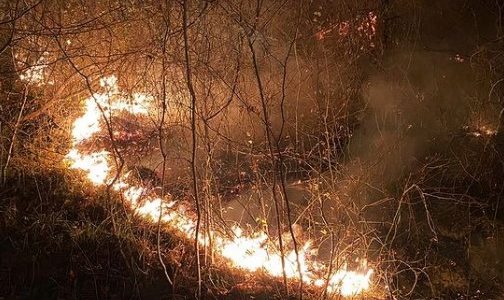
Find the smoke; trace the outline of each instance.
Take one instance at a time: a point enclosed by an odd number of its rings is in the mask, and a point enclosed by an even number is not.
[[[345,157],[341,160],[339,168],[330,179],[327,171],[324,175],[323,184],[318,191],[307,185],[297,188],[287,195],[290,202],[300,209],[294,209],[293,220],[302,220],[310,211],[317,224],[324,224],[321,214],[322,209],[328,223],[337,227],[358,224],[358,219],[363,217],[366,221],[384,223],[390,222],[398,203],[394,201],[385,202],[381,205],[374,205],[384,199],[392,199],[401,195],[409,176],[423,166],[430,157],[451,151],[451,141],[461,133],[468,120],[471,106],[471,84],[474,80],[469,65],[455,60],[451,54],[422,51],[389,54],[380,69],[375,70],[363,84],[361,90],[364,105],[359,116],[358,125],[355,129],[347,146]],[[224,219],[242,224],[248,224],[258,228],[261,218],[269,224],[274,224],[272,206],[273,200],[269,190],[260,188],[226,203]],[[318,254],[321,259],[329,258],[331,246],[328,239],[320,245]],[[317,203],[305,211],[303,209],[315,201]],[[348,208],[350,213],[342,211],[341,206]],[[359,230],[358,226],[347,226],[353,230]],[[347,238],[352,239],[356,234],[349,233]],[[318,204],[319,195],[324,204]],[[330,200],[324,200],[327,194]]]
[[[347,204],[351,203],[359,208],[364,207],[395,194],[402,188],[409,174],[413,173],[431,156],[450,151],[450,141],[460,133],[468,119],[471,101],[470,94],[471,84],[474,80],[470,72],[470,67],[456,60],[449,54],[423,51],[405,52],[390,55],[385,61],[383,68],[372,74],[362,88],[362,94],[366,104],[358,127],[354,132],[348,146],[348,153],[342,174],[338,179],[337,198]],[[366,217],[378,221],[390,220],[390,215],[384,213],[382,205],[366,211]]]

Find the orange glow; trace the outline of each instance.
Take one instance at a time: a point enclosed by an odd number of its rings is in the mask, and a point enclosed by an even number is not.
[[[299,263],[301,267],[301,273],[298,267],[298,263],[295,252],[291,250],[285,253],[285,269],[282,270],[281,255],[267,235],[263,231],[246,235],[241,227],[235,226],[231,237],[216,231],[210,233],[213,241],[212,245],[214,252],[227,260],[229,266],[251,272],[260,271],[275,277],[283,277],[283,272],[291,279],[301,280],[308,285],[323,287],[326,282],[325,271],[328,267],[310,258],[311,248],[311,243],[307,242],[299,248]],[[153,102],[149,95],[141,94],[135,94],[129,99],[120,93],[117,86],[117,79],[113,76],[100,80],[101,85],[107,92],[97,93],[85,101],[83,115],[74,121],[72,129],[72,147],[66,157],[70,164],[71,168],[81,170],[95,186],[110,184],[110,180],[114,177],[114,170],[109,165],[110,153],[103,149],[97,149],[89,154],[82,154],[79,149],[83,142],[88,141],[103,130],[100,124],[103,114],[99,107],[108,114],[118,111],[126,111],[131,114],[140,115],[146,115]],[[113,188],[120,193],[136,214],[154,222],[159,219],[178,231],[188,239],[195,239],[196,221],[184,212],[184,208],[176,205],[176,201],[168,198],[164,199],[153,196],[151,191],[143,187],[125,182],[129,174],[123,174],[114,184]],[[373,270],[367,268],[367,264],[364,260],[360,269],[355,271],[347,270],[346,264],[342,269],[336,270],[329,278],[327,292],[348,296],[359,294],[369,289]],[[198,242],[204,245],[208,245],[208,237],[201,235]]]

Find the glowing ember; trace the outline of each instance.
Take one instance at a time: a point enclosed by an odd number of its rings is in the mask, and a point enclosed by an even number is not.
[[[373,272],[364,261],[358,271],[349,271],[345,264],[342,269],[337,270],[326,280],[326,273],[327,267],[310,258],[311,245],[308,241],[299,250],[299,264],[301,268],[301,273],[298,268],[298,261],[294,250],[285,252],[285,267],[282,271],[281,255],[269,240],[267,235],[263,232],[245,235],[240,227],[235,226],[231,237],[215,231],[210,233],[213,242],[212,246],[215,253],[228,260],[231,266],[249,271],[260,271],[276,277],[282,277],[284,272],[288,278],[300,280],[309,285],[322,287],[327,284],[327,291],[345,296],[350,296],[362,293],[370,288],[371,276]],[[72,148],[66,156],[71,168],[83,171],[92,184],[97,186],[109,184],[114,175],[114,169],[108,165],[110,153],[103,149],[94,151],[89,154],[82,154],[79,150],[80,146],[102,131],[101,122],[103,115],[110,117],[113,112],[124,111],[136,115],[146,115],[153,102],[151,96],[143,94],[134,94],[130,99],[119,93],[116,77],[112,76],[99,80],[106,93],[96,93],[90,98],[85,101],[84,111],[83,115],[74,121],[72,131]],[[127,183],[128,174],[124,174],[114,183],[113,188],[121,194],[135,212],[140,216],[153,221],[161,220],[176,229],[187,238],[194,239],[195,235],[196,222],[184,212],[184,207],[175,207],[176,202],[169,199],[163,199],[153,196],[151,191],[143,187]],[[203,245],[208,245],[209,237],[200,235],[199,242]]]
[[[469,125],[462,127],[462,129],[467,132],[468,135],[476,137],[485,137],[490,138],[498,134],[498,133],[497,129],[492,128],[492,126],[486,125],[476,125],[470,126]]]

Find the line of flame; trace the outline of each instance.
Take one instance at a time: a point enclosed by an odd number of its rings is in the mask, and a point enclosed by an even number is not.
[[[79,145],[85,141],[89,140],[96,134],[102,131],[102,125],[100,121],[104,112],[111,114],[114,111],[125,111],[137,115],[147,115],[154,98],[146,94],[134,93],[129,100],[119,92],[115,75],[100,80],[100,84],[107,91],[103,93],[96,93],[85,101],[84,113],[73,122],[72,134],[72,147],[66,157],[71,168],[83,171],[91,183],[96,186],[110,184],[113,177],[113,169],[108,165],[112,155],[104,149],[94,151],[88,154],[84,154],[79,151]],[[299,273],[296,255],[293,250],[285,254],[285,267],[282,271],[281,257],[277,250],[268,247],[268,236],[263,232],[244,235],[241,227],[235,226],[231,229],[235,235],[232,238],[218,232],[212,232],[212,245],[214,252],[227,259],[232,267],[250,271],[262,271],[274,277],[282,277],[284,270],[288,278],[299,280]],[[149,190],[143,187],[126,183],[126,174],[113,184],[113,188],[120,193],[138,215],[154,221],[160,220],[168,224],[190,239],[194,239],[195,235],[196,221],[175,207],[175,201],[152,196]],[[373,270],[368,268],[365,260],[361,261],[362,267],[357,271],[348,270],[345,264],[327,279],[323,274],[328,267],[309,258],[311,244],[307,241],[298,252],[303,282],[310,285],[321,287],[327,285],[327,292],[339,294],[343,296],[351,296],[359,294],[369,289]],[[200,237],[198,242],[205,246],[209,245],[207,237]]]

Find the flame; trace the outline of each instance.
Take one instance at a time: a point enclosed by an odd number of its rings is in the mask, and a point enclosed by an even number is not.
[[[348,296],[359,294],[366,290],[370,288],[370,280],[373,270],[368,270],[365,274],[354,271],[347,271],[345,266],[345,268],[337,271],[330,279],[328,287],[328,291],[331,292],[339,291],[340,294],[347,297]]]
[[[353,296],[361,293],[369,289],[373,270],[367,267],[367,262],[363,261],[361,268],[357,270],[348,270],[346,265],[334,272],[327,278],[326,271],[328,267],[310,258],[311,248],[311,243],[307,242],[299,249],[297,258],[294,250],[287,251],[284,258],[285,266],[282,270],[282,256],[263,231],[246,235],[241,227],[235,226],[232,230],[232,237],[216,231],[210,233],[214,252],[227,260],[230,266],[252,272],[260,271],[275,277],[282,277],[284,272],[288,278],[300,280],[309,285],[321,287],[327,285],[327,292],[339,294],[343,296]],[[84,102],[84,113],[74,121],[71,133],[72,137],[72,147],[66,157],[70,164],[70,168],[82,170],[91,183],[96,186],[111,184],[114,169],[109,166],[110,154],[106,149],[96,150],[89,154],[82,154],[78,149],[83,143],[102,131],[101,122],[104,113],[111,115],[114,112],[124,111],[134,115],[146,115],[153,102],[151,96],[139,93],[134,94],[129,98],[120,93],[117,86],[117,79],[114,75],[100,80],[100,85],[105,89],[105,93],[95,93]],[[153,221],[161,220],[176,229],[183,235],[189,239],[195,239],[196,221],[186,211],[183,205],[176,206],[176,201],[169,199],[162,199],[153,195],[149,189],[133,184],[127,183],[128,172],[113,184],[113,188],[121,194],[133,210],[140,216]],[[210,245],[208,236],[200,236],[198,242],[202,245],[206,246]]]
[[[86,155],[79,153],[77,149],[73,149],[67,154],[67,158],[73,162],[70,167],[74,169],[79,169],[84,171],[87,173],[87,177],[93,184],[97,185],[101,185],[105,183],[106,179],[109,174],[110,169],[107,160],[108,162],[109,153],[106,151],[101,151]]]
[[[90,138],[101,130],[100,122],[100,112],[97,105],[93,99],[87,99],[85,103],[85,113],[80,117],[74,121],[73,126],[72,133],[73,141],[74,145],[79,143],[85,140]],[[72,149],[76,151],[78,150]]]

